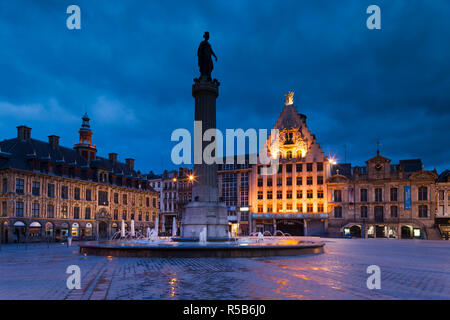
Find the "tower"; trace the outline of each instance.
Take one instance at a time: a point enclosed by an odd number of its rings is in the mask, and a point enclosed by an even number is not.
[[[78,151],[81,156],[88,161],[92,161],[96,159],[96,155],[97,151],[96,146],[92,144],[92,135],[93,133],[90,128],[90,122],[89,124],[90,119],[86,112],[82,118],[82,123],[81,127],[78,132],[79,134],[79,143],[75,144],[74,149]]]

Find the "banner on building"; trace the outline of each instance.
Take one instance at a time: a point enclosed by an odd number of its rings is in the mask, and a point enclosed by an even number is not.
[[[404,189],[404,209],[406,210],[410,210],[411,208],[411,186],[405,186]]]

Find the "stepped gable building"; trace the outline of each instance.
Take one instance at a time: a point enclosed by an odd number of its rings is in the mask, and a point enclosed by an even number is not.
[[[330,161],[324,154],[314,135],[310,131],[306,123],[306,116],[299,113],[294,105],[294,92],[290,92],[285,95],[285,105],[274,127],[279,130],[279,136],[278,143],[271,143],[273,139],[268,139],[267,146],[270,156],[279,158],[279,171],[271,175],[261,174],[263,165],[252,166],[250,189],[251,225],[250,232],[263,232],[274,234],[277,230],[292,235],[319,235],[324,233],[327,228],[328,197],[325,182],[330,175]]]
[[[440,235],[435,227],[434,215],[435,209],[435,182],[438,176],[435,172],[423,170],[421,159],[402,160],[397,164],[391,164],[391,160],[382,156],[377,150],[377,155],[366,162],[366,166],[353,168],[349,165],[333,166],[332,175],[327,181],[329,211],[328,234],[333,235],[344,235],[356,237],[409,239],[414,238],[439,239]]]
[[[136,220],[136,229],[143,229],[147,226],[153,226],[153,222],[158,214],[157,201],[158,194],[151,188],[147,179],[134,169],[134,159],[126,159],[126,164],[118,161],[116,153],[110,153],[108,158],[98,157],[96,146],[92,144],[92,133],[89,122],[89,117],[85,113],[79,133],[79,140],[72,149],[59,145],[59,136],[51,135],[46,142],[31,138],[31,128],[24,126],[17,127],[17,138],[0,141],[0,227],[1,239],[3,243],[34,241],[47,241],[60,240],[72,235],[73,239],[107,239],[120,229],[121,220],[125,219],[128,229],[132,220]]]

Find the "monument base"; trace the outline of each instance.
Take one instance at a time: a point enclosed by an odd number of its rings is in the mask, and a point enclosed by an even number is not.
[[[180,237],[185,238],[194,239],[198,242],[200,232],[206,227],[207,231],[207,239],[211,240],[228,239],[228,219],[227,208],[224,203],[212,202],[194,201],[186,205],[183,210],[181,225],[181,232]]]

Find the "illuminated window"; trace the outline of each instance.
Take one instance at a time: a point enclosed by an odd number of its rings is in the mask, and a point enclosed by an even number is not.
[[[291,159],[292,157],[292,151],[287,151],[286,155],[287,159]]]
[[[311,199],[312,197],[313,199],[313,190],[307,190],[307,198]]]
[[[297,190],[297,199],[301,199],[302,197],[302,190]]]
[[[286,193],[286,198],[288,199],[292,199],[292,191],[290,190],[289,189]]]
[[[287,211],[292,211],[293,205],[292,207],[292,203],[287,203],[286,206]]]
[[[324,205],[321,203],[319,203],[318,206],[318,212],[323,213],[324,211]]]
[[[297,212],[302,213],[303,211],[303,207],[302,203],[297,203]]]
[[[68,218],[68,207],[65,205],[64,204],[61,208],[61,218],[65,218],[64,219]]]
[[[312,213],[313,211],[313,204],[309,203],[307,205],[307,213]]]

